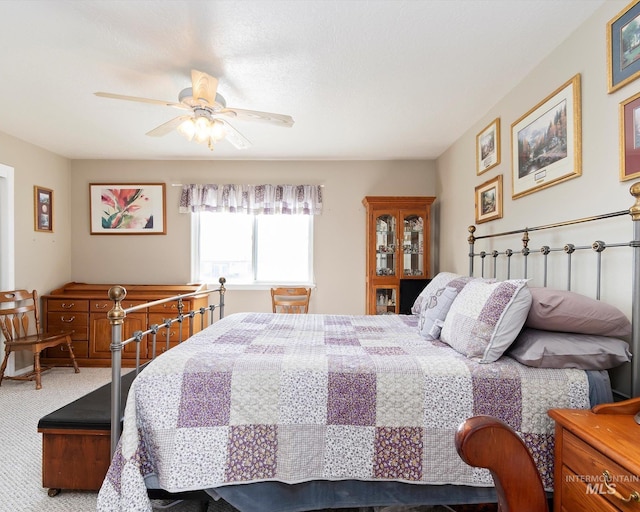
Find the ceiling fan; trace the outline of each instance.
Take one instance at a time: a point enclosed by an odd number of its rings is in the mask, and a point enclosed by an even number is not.
[[[293,117],[286,115],[227,107],[225,99],[217,92],[218,79],[198,70],[191,70],[191,76],[192,86],[184,89],[178,94],[178,102],[165,101],[96,91],[95,96],[169,106],[188,111],[188,114],[179,116],[149,131],[147,135],[156,137],[163,136],[175,129],[186,138],[207,145],[212,151],[216,142],[225,139],[239,149],[249,148],[252,144],[224,118],[233,118],[265,122],[290,128],[294,123]]]

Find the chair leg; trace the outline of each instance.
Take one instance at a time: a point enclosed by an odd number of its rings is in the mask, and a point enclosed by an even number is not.
[[[0,386],[4,376],[4,375],[8,361],[9,356],[11,352],[11,350],[5,347],[5,356],[3,360],[2,364],[0,367]]]
[[[40,390],[42,388],[41,381],[41,371],[40,356],[40,352],[35,352],[34,357],[34,370],[36,385],[36,390]]]
[[[79,373],[80,371],[78,365],[76,361],[75,356],[73,351],[72,342],[70,338],[67,338],[67,344],[69,352],[70,357],[74,368],[75,373]]]

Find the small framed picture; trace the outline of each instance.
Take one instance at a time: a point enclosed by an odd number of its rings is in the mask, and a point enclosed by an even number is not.
[[[38,186],[34,186],[34,231],[47,232],[53,233],[53,190]]]
[[[611,93],[640,77],[640,0],[634,0],[621,11],[618,15],[608,22],[607,27],[608,92]]]
[[[619,113],[620,119],[620,181],[624,181],[634,179],[640,177],[640,93],[639,93],[620,103]]]
[[[503,203],[502,180],[502,174],[475,188],[475,220],[477,224],[497,219],[502,218],[503,214]]]
[[[165,183],[101,183],[99,184],[90,184],[90,224],[91,234],[106,234],[113,235],[136,234],[166,234]]]
[[[476,152],[477,176],[496,166],[500,163],[500,119],[497,118],[478,134],[476,138]]]

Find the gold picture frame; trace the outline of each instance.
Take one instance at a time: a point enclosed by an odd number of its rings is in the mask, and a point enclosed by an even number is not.
[[[607,59],[608,93],[612,93],[638,78],[640,74],[640,31],[640,0],[634,0],[607,23]]]
[[[511,125],[512,193],[513,200],[582,175],[581,158],[581,95],[580,74],[576,74]]]
[[[133,234],[142,235],[166,235],[166,192],[164,183],[93,183],[89,185],[90,199],[90,234],[95,235],[129,235]]]
[[[503,176],[500,175],[483,183],[475,188],[475,222],[478,224],[501,218],[503,217]]]
[[[620,123],[620,181],[626,181],[640,177],[640,93],[639,93],[620,103],[619,111]]]
[[[501,158],[500,135],[500,118],[496,118],[476,136],[476,165],[477,175],[480,175],[496,166],[500,164]]]
[[[35,185],[34,188],[34,230],[40,232],[46,232],[53,233],[53,190]]]

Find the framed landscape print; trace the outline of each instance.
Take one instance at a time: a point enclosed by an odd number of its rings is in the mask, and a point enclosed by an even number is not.
[[[53,191],[47,188],[36,186],[34,186],[34,227],[35,231],[46,232],[53,232]]]
[[[640,177],[640,92],[632,97],[620,103],[620,181],[624,181]]]
[[[581,103],[580,74],[577,74],[511,125],[512,180],[512,198],[517,198],[581,175]]]
[[[477,224],[497,219],[502,218],[503,212],[502,174],[496,177],[475,188],[475,220]]]
[[[165,183],[141,183],[121,184],[99,183],[90,185],[90,224],[91,234],[107,234],[112,235],[135,234],[166,234]]]
[[[483,130],[476,136],[476,158],[477,176],[500,164],[500,119],[498,118],[493,121]]]
[[[640,76],[640,0],[635,0],[628,5],[614,18],[607,25],[607,42],[608,92],[612,93]]]

